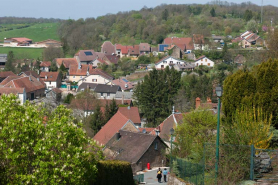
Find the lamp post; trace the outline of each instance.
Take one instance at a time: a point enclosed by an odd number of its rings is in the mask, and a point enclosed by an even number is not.
[[[218,176],[218,171],[219,155],[219,144],[220,128],[220,113],[221,99],[222,93],[223,91],[221,86],[219,84],[216,88],[216,93],[218,100],[217,117],[217,131],[216,148],[216,162],[215,166],[216,176],[216,180]]]
[[[170,158],[170,167],[172,167],[172,143],[173,139],[174,129],[172,128],[170,129],[171,139],[171,145]]]

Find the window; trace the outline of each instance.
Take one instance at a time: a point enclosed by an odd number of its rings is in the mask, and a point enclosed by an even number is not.
[[[110,97],[110,93],[107,93],[107,97]]]
[[[207,62],[207,59],[205,59],[205,62]]]
[[[51,81],[49,83],[51,86]]]
[[[174,61],[170,61],[170,64],[174,63],[172,62]]]
[[[180,64],[180,62],[177,62],[177,64]]]
[[[82,79],[82,75],[80,78]]]
[[[75,76],[72,77],[75,78]]]
[[[163,63],[167,63],[167,61],[163,61]]]
[[[200,64],[203,65],[203,63]]]
[[[208,66],[210,66],[210,63],[208,63]]]
[[[92,79],[92,82],[97,82],[97,79]]]
[[[164,65],[161,65],[161,69],[164,69]]]
[[[103,93],[101,93],[101,97],[103,97]]]
[[[155,142],[155,150],[158,150],[158,142]]]
[[[200,60],[203,61],[203,59]]]

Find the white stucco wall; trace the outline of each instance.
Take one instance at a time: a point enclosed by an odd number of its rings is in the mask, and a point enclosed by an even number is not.
[[[90,83],[104,84],[111,85],[111,81],[107,79],[100,75],[90,75],[88,76],[83,79],[79,81],[78,82],[78,86],[82,84],[83,82]]]
[[[25,91],[21,94],[22,93],[18,94],[18,97],[20,101],[22,106],[26,101],[26,92]]]
[[[214,62],[206,57],[203,58],[195,62],[195,66],[206,65],[204,66],[213,67],[214,66]]]
[[[44,81],[45,85],[46,83],[46,88],[49,89],[57,88],[57,82],[48,82]]]
[[[163,64],[164,68],[166,68],[166,67],[170,65],[168,64],[179,64],[177,63],[181,64],[184,64],[185,62],[186,61],[179,60],[172,57],[170,57],[164,60],[159,62],[160,63],[155,64],[155,68],[157,69],[161,69]]]

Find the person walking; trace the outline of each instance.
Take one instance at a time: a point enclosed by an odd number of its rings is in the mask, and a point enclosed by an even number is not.
[[[166,179],[168,172],[166,168],[164,168],[163,173],[164,178],[164,182],[167,182]]]
[[[162,173],[161,169],[159,168],[157,172],[157,178],[159,183],[161,183]]]

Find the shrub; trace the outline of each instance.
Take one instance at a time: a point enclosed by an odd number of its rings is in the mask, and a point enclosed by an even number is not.
[[[101,185],[114,184],[129,185],[133,185],[134,183],[132,171],[131,166],[129,162],[112,160],[109,160],[105,161],[99,161],[97,165],[98,172],[97,179],[96,177],[97,181],[93,184],[96,185]]]

